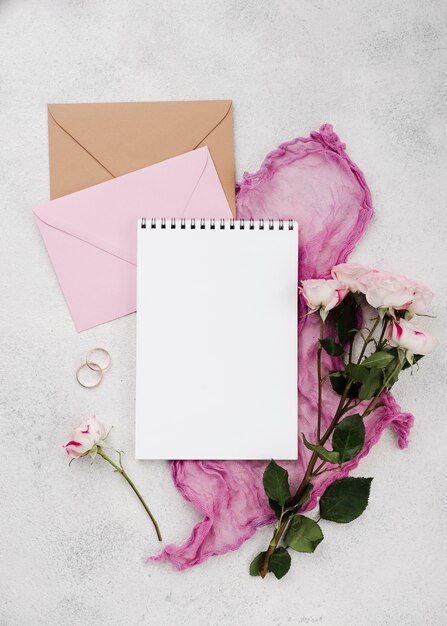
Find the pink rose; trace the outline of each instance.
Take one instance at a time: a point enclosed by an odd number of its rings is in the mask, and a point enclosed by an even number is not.
[[[415,314],[424,314],[427,310],[431,303],[434,295],[432,291],[427,287],[423,284],[417,281],[413,281],[413,297],[412,301],[407,310]]]
[[[424,355],[430,352],[437,346],[438,342],[436,338],[422,331],[415,326],[412,321],[402,319],[397,320],[392,320],[387,330],[387,339],[391,346],[404,349],[412,354]]]
[[[340,282],[347,287],[350,291],[354,293],[359,291],[358,286],[358,279],[362,276],[372,271],[371,268],[355,263],[343,263],[333,267],[331,271],[332,277]]]
[[[78,458],[87,455],[94,447],[102,442],[107,436],[106,428],[95,416],[90,419],[84,421],[75,429],[69,442],[64,445],[67,454],[73,458]]]
[[[350,292],[343,284],[336,280],[312,279],[302,281],[302,286],[299,291],[303,296],[308,306],[314,311],[319,310],[322,318],[325,319],[329,311],[338,305],[345,297]]]
[[[400,275],[373,270],[361,276],[358,280],[358,287],[360,292],[364,293],[368,303],[375,308],[403,310],[407,310],[413,313],[424,313],[433,296],[432,292],[422,284]]]

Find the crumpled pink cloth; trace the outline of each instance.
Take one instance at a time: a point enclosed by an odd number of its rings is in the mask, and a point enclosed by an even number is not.
[[[299,272],[301,280],[313,277],[329,278],[331,266],[344,261],[362,235],[372,216],[371,197],[363,174],[350,159],[331,125],[326,124],[307,138],[298,138],[282,144],[267,156],[256,174],[244,174],[242,182],[237,185],[237,218],[252,218],[293,219],[298,221],[300,230],[299,253]],[[194,528],[189,538],[181,546],[169,545],[154,560],[168,560],[180,570],[199,564],[211,556],[223,554],[238,547],[255,533],[257,527],[271,523],[274,519],[263,490],[262,477],[266,461],[174,461],[171,466],[174,483],[185,499],[191,502],[204,517]],[[316,341],[319,330],[318,315],[303,316],[306,310],[301,301],[299,328],[299,430],[311,441],[315,440],[317,396],[316,359]],[[314,509],[318,498],[331,482],[349,474],[377,441],[385,427],[392,425],[397,434],[399,447],[406,448],[408,435],[413,422],[412,415],[401,411],[390,393],[383,396],[383,405],[366,419],[366,443],[361,453],[340,470],[324,474],[317,480],[305,510]],[[299,436],[299,460],[280,463],[289,471],[292,490],[298,486],[311,453],[304,446]],[[323,428],[329,422],[340,398],[326,385],[324,392]],[[326,355],[323,365],[325,369],[336,369],[336,362]],[[253,555],[266,546],[257,545],[253,547]]]

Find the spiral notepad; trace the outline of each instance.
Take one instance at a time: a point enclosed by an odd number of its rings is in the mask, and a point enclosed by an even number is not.
[[[137,346],[136,457],[140,459],[297,459],[297,315],[298,225],[290,221],[141,219],[138,224]]]

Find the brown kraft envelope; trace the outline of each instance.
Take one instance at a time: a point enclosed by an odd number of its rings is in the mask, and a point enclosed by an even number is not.
[[[232,100],[209,101],[55,104],[48,104],[50,184],[51,200],[128,173],[203,146],[208,146],[229,204],[235,217],[235,194]]]

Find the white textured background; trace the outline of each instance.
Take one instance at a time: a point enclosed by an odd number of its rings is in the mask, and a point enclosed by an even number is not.
[[[446,252],[446,5],[444,0],[295,1],[205,0],[195,2],[131,0],[0,0],[0,187],[1,328],[0,585],[0,624],[11,626],[75,624],[178,625],[323,624],[333,626],[445,624],[446,598],[445,480],[446,360],[442,349],[422,363],[420,373],[401,382],[396,393],[401,404],[417,416],[409,450],[398,451],[393,433],[387,433],[357,473],[374,476],[370,506],[362,518],[348,526],[324,523],[325,540],[314,555],[295,555],[291,572],[281,582],[248,578],[247,567],[254,554],[266,545],[271,529],[262,530],[239,550],[181,574],[166,564],[144,565],[143,557],[159,550],[150,525],[125,483],[98,460],[92,468],[87,461],[69,466],[60,446],[80,417],[96,413],[114,427],[114,442],[128,452],[126,464],[156,513],[167,541],[184,540],[199,516],[174,490],[167,464],[133,461],[134,369],[134,315],[77,335],[31,214],[31,205],[48,198],[46,102],[233,98],[234,102],[237,175],[257,169],[264,155],[281,142],[331,121],[364,173],[373,193],[376,217],[354,255],[354,259],[411,275],[428,283],[439,294],[426,327],[440,335],[445,332]],[[80,389],[72,374],[89,347],[107,345],[115,360],[101,387],[94,391]]]

